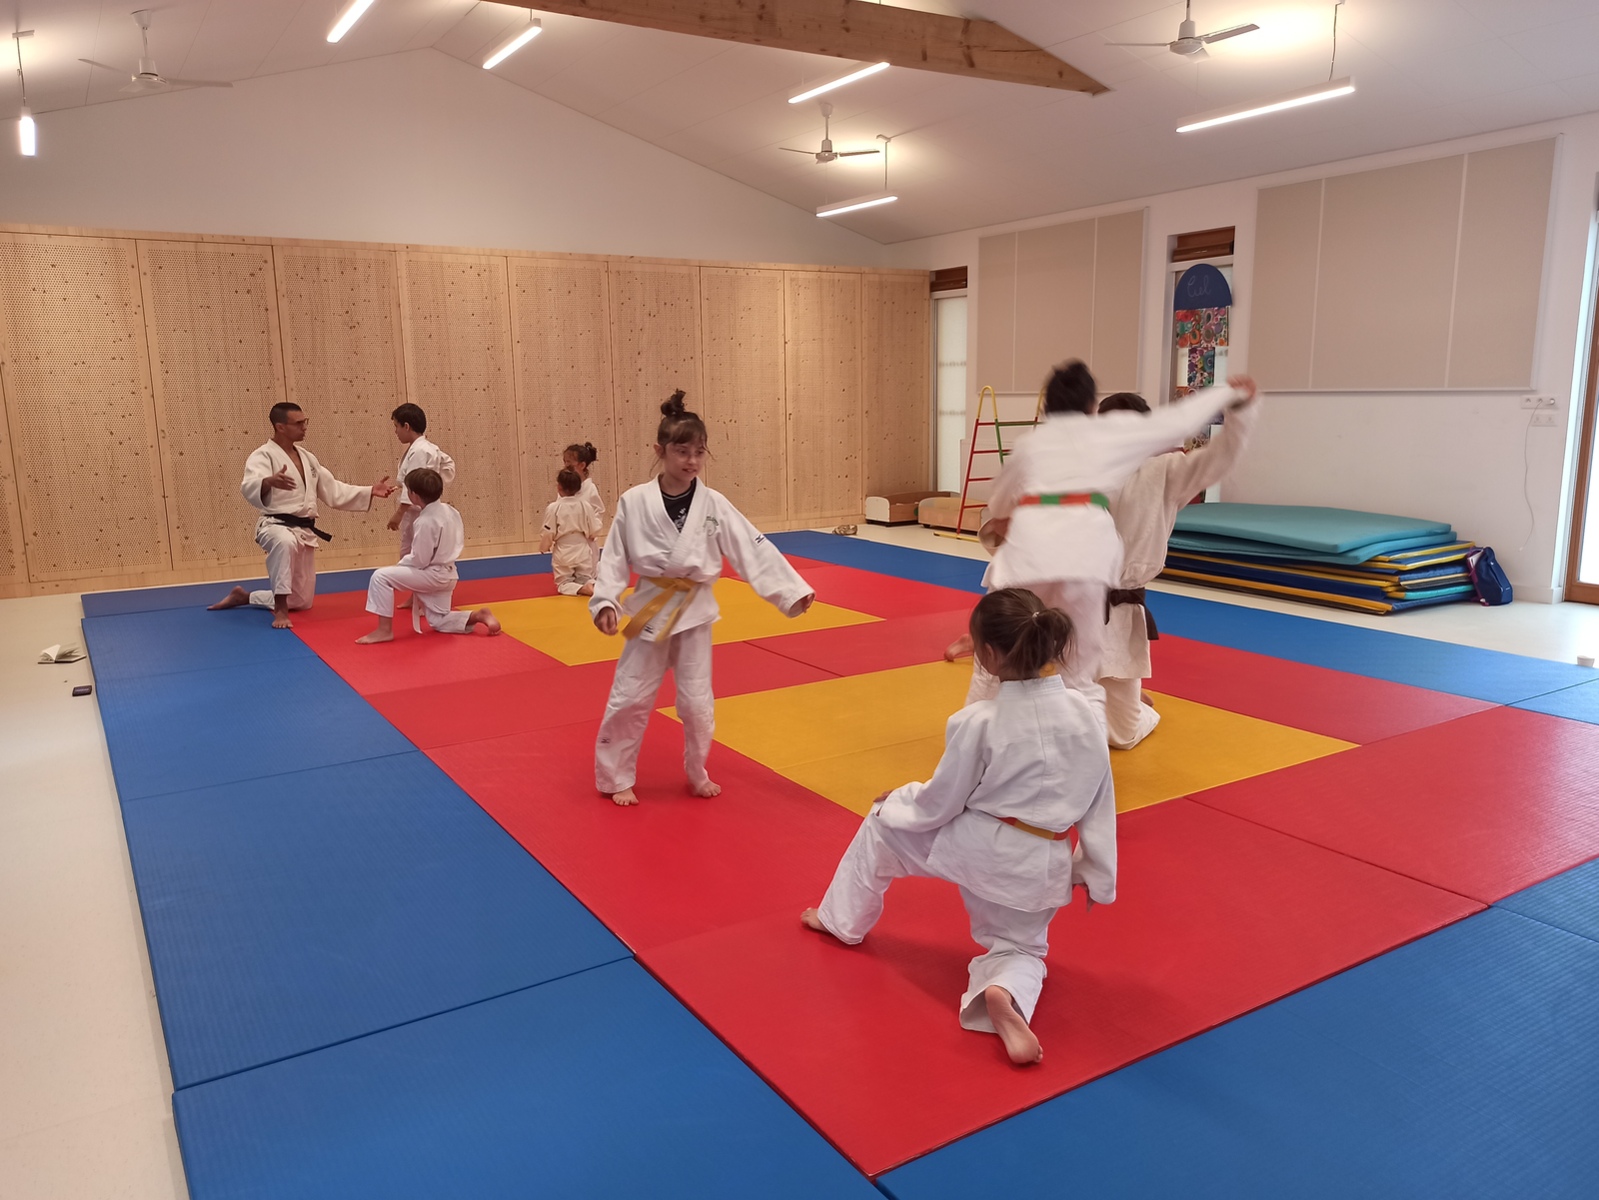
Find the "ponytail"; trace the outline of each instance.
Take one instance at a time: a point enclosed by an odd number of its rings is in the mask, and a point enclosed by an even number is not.
[[[570,456],[577,461],[582,463],[585,467],[590,466],[597,460],[597,452],[592,443],[587,442],[580,444],[573,443],[564,449],[563,457]]]
[[[678,388],[661,406],[662,418],[658,427],[656,441],[661,446],[696,443],[703,445],[709,441],[705,424],[698,414],[686,409],[684,391]]]
[[[1060,660],[1065,654],[1072,631],[1071,619],[1062,611],[1047,606],[1031,591],[1021,588],[1003,588],[985,595],[974,608],[969,623],[969,631],[975,643],[987,646],[1000,655],[1010,672],[1021,678],[1035,678],[1051,663]]]

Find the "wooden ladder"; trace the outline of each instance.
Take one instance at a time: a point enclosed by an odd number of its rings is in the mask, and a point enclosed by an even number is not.
[[[980,390],[979,405],[968,449],[968,460],[955,529],[951,531],[937,530],[935,535],[971,541],[978,540],[977,534],[964,531],[964,518],[966,511],[981,510],[987,501],[970,501],[971,484],[992,482],[997,476],[1009,451],[1005,446],[1002,430],[1008,428],[1034,428],[1043,409],[1043,393],[1041,389],[1037,407],[1031,420],[1001,421],[996,394],[992,386],[986,385]],[[997,460],[990,475],[978,477],[973,474],[977,455],[995,455]],[[994,446],[981,448],[977,445],[980,433],[983,428],[992,428]],[[985,419],[985,405],[992,410],[992,418]]]

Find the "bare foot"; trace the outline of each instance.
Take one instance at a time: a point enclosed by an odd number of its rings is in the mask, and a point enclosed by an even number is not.
[[[235,586],[223,599],[209,606],[207,611],[223,610],[249,605],[249,593],[242,586]]]
[[[973,643],[970,634],[963,634],[945,648],[943,655],[945,661],[952,662],[961,657],[970,656],[973,652]]]
[[[630,787],[612,795],[611,798],[616,805],[621,806],[632,806],[638,804],[638,800],[632,788]]]
[[[577,594],[583,596],[592,596],[594,593],[594,589],[592,584],[586,584],[580,588]]]
[[[393,641],[394,636],[392,630],[386,631],[374,630],[356,640],[356,644],[375,644]]]
[[[819,910],[814,906],[803,911],[800,915],[801,923],[807,928],[820,933],[829,933],[819,916]]]
[[[720,795],[722,790],[719,785],[708,779],[701,783],[690,785],[691,794],[697,797],[710,798]]]
[[[1141,690],[1140,695],[1141,701],[1146,705],[1152,708],[1156,707],[1153,702],[1153,698],[1150,692],[1146,690]]]
[[[272,623],[272,627],[276,629],[293,629],[293,624],[292,619],[286,611],[282,613],[275,613]]]
[[[396,602],[396,608],[400,610],[408,610],[412,608],[412,597],[408,595]]]
[[[482,608],[473,612],[469,618],[468,625],[482,625],[490,636],[500,634],[502,626],[489,608]]]
[[[1014,999],[1006,989],[996,984],[985,989],[984,998],[990,1019],[1003,1042],[1010,1060],[1016,1065],[1029,1065],[1041,1061],[1042,1055],[1041,1045],[1015,1005]]]

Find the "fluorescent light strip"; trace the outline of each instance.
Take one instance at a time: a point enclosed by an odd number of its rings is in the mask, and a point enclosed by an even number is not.
[[[1177,128],[1176,132],[1185,133],[1310,104],[1350,94],[1356,90],[1351,77],[1346,77],[1296,92],[1275,100],[1251,103],[1195,116]]]
[[[891,65],[887,62],[878,62],[837,79],[806,91],[789,99],[789,104],[796,104],[882,71]]]
[[[338,43],[360,19],[371,6],[375,0],[352,0],[327,35],[325,40],[330,43]]]
[[[819,208],[816,213],[819,218],[831,217],[896,201],[898,197],[892,194],[871,194]]]
[[[32,157],[37,155],[37,134],[35,122],[28,107],[23,105],[19,122],[19,151],[22,156]]]
[[[541,19],[534,19],[527,28],[505,43],[490,56],[482,65],[484,69],[492,69],[542,32]]]

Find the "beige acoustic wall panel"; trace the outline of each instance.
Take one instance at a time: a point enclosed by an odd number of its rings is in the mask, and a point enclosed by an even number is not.
[[[708,427],[712,456],[706,472],[707,482],[724,493],[754,524],[774,525],[787,521],[787,471],[784,359],[784,273],[776,270],[747,270],[704,267],[700,270],[703,390],[702,412]]]
[[[393,251],[373,248],[277,246],[274,251],[287,398],[304,409],[310,421],[307,444],[327,469],[344,481],[362,485],[396,473],[402,449],[394,437],[390,413],[407,399],[400,323],[400,297],[397,258]],[[335,537],[321,552],[325,559],[366,552],[398,551],[398,536],[384,527],[397,501],[375,501],[371,513],[322,512],[318,523]],[[252,427],[252,448],[271,436],[264,412]],[[252,524],[241,498],[241,523],[247,534]]]
[[[976,377],[968,380],[973,394],[986,385],[1000,392],[1012,391],[1015,385],[1017,257],[1017,234],[1009,233],[979,239],[978,255]]]
[[[401,292],[408,396],[428,414],[429,436],[455,459],[457,479],[446,489],[446,497],[462,514],[469,548],[520,542],[536,537],[536,530],[527,530],[515,394],[507,260],[501,256],[407,253],[401,255]]]
[[[788,407],[789,520],[795,522],[858,518],[864,511],[861,278],[858,274],[786,271],[786,388]]]
[[[30,582],[96,578],[170,569],[171,565],[135,243],[131,240],[0,234],[0,360]]]
[[[1467,155],[1447,382],[1450,387],[1478,388],[1531,386],[1556,143],[1548,139],[1473,153]]]
[[[141,241],[138,246],[170,531],[173,565],[178,568],[212,565],[232,568],[260,557],[252,537],[254,512],[238,493],[244,458],[264,440],[269,408],[284,398],[272,251],[270,246],[156,241]]]
[[[660,405],[677,389],[685,390],[688,409],[699,412],[704,400],[700,372],[699,267],[615,261],[611,263],[611,323],[617,450],[617,485],[622,490],[651,478],[654,472],[653,444],[661,416]]]
[[[932,409],[930,316],[931,304],[928,281],[923,275],[872,274],[863,275],[863,306],[865,341],[865,490],[868,496],[927,489],[931,482],[930,422]]]
[[[1145,229],[1145,209],[1132,212],[1101,217],[1095,221],[1095,266],[1093,290],[1093,332],[1091,350],[1087,358],[1102,393],[1138,390],[1138,349],[1140,329]]]
[[[614,514],[619,480],[613,407],[609,327],[608,273],[604,261],[515,258],[509,259],[518,415],[521,431],[525,500],[530,537],[537,538],[545,507],[557,496],[555,481],[566,445],[591,443],[599,455],[590,472],[610,512]]]
[[[1326,179],[1311,384],[1316,390],[1442,388],[1445,384],[1464,157],[1456,156]]]
[[[1094,318],[1095,222],[1089,219],[1024,231],[1016,234],[1015,345],[1012,391],[1034,392],[1044,384],[1053,365],[1072,358],[1090,359]]]
[[[1256,241],[1250,320],[1249,357],[1250,370],[1264,389],[1304,390],[1310,386],[1324,181],[1319,180],[1259,190],[1257,202]]]

